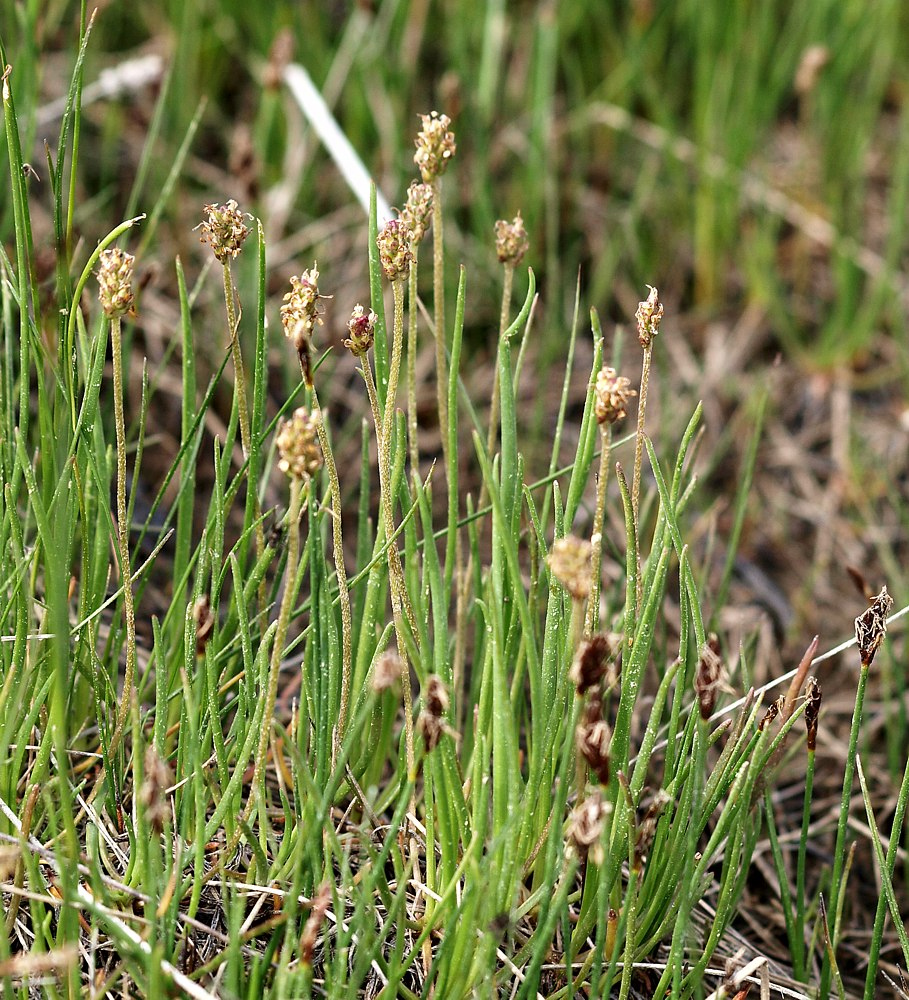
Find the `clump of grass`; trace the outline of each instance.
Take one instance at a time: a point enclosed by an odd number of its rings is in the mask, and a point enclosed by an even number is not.
[[[703,413],[699,405],[685,425],[660,427],[660,447],[643,431],[655,336],[665,312],[654,288],[635,314],[643,355],[631,489],[616,458],[630,442],[611,438],[635,393],[607,362],[616,352],[591,316],[592,358],[574,453],[567,464],[537,479],[520,409],[520,366],[511,349],[532,335],[535,278],[529,269],[522,308],[511,316],[516,265],[526,250],[518,217],[510,230],[493,395],[487,410],[466,392],[461,366],[468,277],[461,268],[452,328],[446,327],[441,175],[455,150],[447,116],[424,115],[416,162],[432,193],[436,404],[446,492],[444,514],[434,507],[433,473],[420,480],[415,414],[397,410],[405,337],[405,286],[410,294],[406,398],[414,410],[413,358],[417,342],[418,228],[425,230],[426,191],[380,231],[373,215],[369,308],[358,306],[345,328],[365,382],[362,463],[353,470],[336,465],[319,352],[329,277],[313,268],[294,279],[279,314],[302,376],[269,422],[265,417],[268,346],[265,240],[257,224],[259,309],[244,329],[229,265],[249,231],[233,199],[214,210],[206,236],[221,261],[230,338],[219,370],[200,396],[193,366],[194,302],[176,265],[184,396],[180,445],[131,547],[125,456],[148,445],[144,399],[129,443],[124,414],[121,323],[133,293],[102,280],[104,320],[79,302],[91,261],[72,286],[65,254],[55,302],[41,310],[11,87],[3,81],[16,240],[15,262],[4,256],[0,303],[4,317],[0,460],[5,486],[0,538],[12,556],[0,593],[0,617],[11,641],[0,644],[0,836],[9,848],[0,972],[6,990],[210,996],[553,996],[718,996],[759,954],[718,972],[765,821],[785,881],[772,819],[774,773],[799,718],[805,715],[812,772],[818,708],[816,687],[799,694],[817,645],[810,646],[787,696],[767,712],[753,689],[727,710],[729,649],[704,626],[715,614],[685,532],[698,495],[691,454]],[[862,664],[833,861],[821,987],[834,976],[848,854],[846,835],[867,676],[891,606],[885,589],[856,624]],[[808,783],[795,897],[785,899],[795,975],[810,982],[815,958],[805,930],[813,913],[804,871],[811,791]],[[222,436],[205,439],[205,420],[228,362],[233,361],[232,415]],[[48,352],[40,334],[45,317],[66,313],[73,352]],[[108,320],[114,361],[113,435],[101,392]],[[290,500],[263,512],[275,448]],[[148,559],[131,569],[137,547],[159,513],[166,529]],[[484,501],[478,512],[458,492],[466,468],[478,475]],[[251,408],[240,343],[256,340]],[[382,276],[392,284],[391,341],[384,339]],[[203,440],[211,450],[211,490],[198,486]],[[123,278],[129,255],[111,252],[101,259]],[[150,629],[140,645],[136,611],[145,601]],[[887,887],[896,860],[876,842]],[[360,489],[355,531],[343,498]],[[122,586],[107,594],[114,548]],[[585,510],[594,468],[598,470],[592,519]],[[471,432],[473,455],[458,451],[464,427]],[[230,463],[238,427],[244,464]],[[654,484],[645,496],[644,453]],[[552,420],[560,441],[565,405]],[[604,559],[616,562],[604,587]],[[247,508],[234,509],[245,483]]]

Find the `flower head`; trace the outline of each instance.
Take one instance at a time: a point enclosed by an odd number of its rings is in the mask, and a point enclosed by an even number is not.
[[[99,298],[104,312],[109,318],[120,317],[129,311],[133,304],[132,282],[135,257],[119,248],[109,248],[102,251],[99,256],[99,267],[97,274],[99,285]]]
[[[575,601],[587,600],[592,583],[592,571],[591,562],[592,548],[590,543],[575,536],[570,535],[555,540],[547,560],[550,570]]]
[[[495,237],[497,257],[500,262],[515,267],[521,262],[529,247],[529,238],[520,213],[519,212],[511,222],[504,220],[497,220],[495,224]]]
[[[238,256],[243,244],[250,233],[243,219],[251,217],[239,211],[238,203],[231,198],[225,205],[210,204],[203,207],[209,218],[196,228],[201,229],[200,242],[209,244],[215,256],[222,264]]]
[[[304,270],[300,276],[291,276],[291,291],[286,293],[280,310],[283,329],[285,334],[293,343],[299,355],[304,378],[308,386],[312,386],[311,371],[311,343],[315,327],[323,323],[320,300],[327,298],[319,293],[318,284],[319,272],[315,264],[312,269]]]
[[[653,338],[657,335],[664,310],[663,306],[659,299],[658,291],[655,287],[647,286],[650,290],[647,300],[639,303],[635,316],[639,341],[642,347],[646,349],[651,345]]]
[[[400,656],[394,650],[385,650],[374,662],[371,685],[374,692],[378,694],[391,689],[400,681],[406,667]]]
[[[322,466],[323,458],[318,439],[319,416],[311,413],[303,407],[296,409],[291,418],[282,422],[277,435],[276,442],[280,456],[279,467],[287,476],[303,479],[311,478]]]
[[[598,373],[594,390],[595,396],[595,415],[599,424],[605,426],[611,425],[624,418],[627,413],[627,407],[631,399],[638,394],[630,387],[631,383],[626,377],[617,375],[615,369],[608,367],[603,367]]]
[[[855,619],[855,632],[863,667],[869,667],[886,633],[887,625],[887,618],[893,603],[885,585],[879,594],[871,600],[870,607],[861,615]]]
[[[449,695],[446,687],[441,678],[436,675],[429,675],[423,693],[423,707],[417,720],[417,729],[423,738],[427,752],[431,752],[438,744],[444,734],[456,735],[443,719],[449,707]]]
[[[607,674],[610,660],[621,645],[621,636],[613,634],[596,633],[580,643],[569,673],[569,678],[575,685],[578,694],[581,695],[598,684]]]
[[[603,848],[600,842],[604,826],[605,818],[611,810],[611,805],[603,800],[600,790],[596,789],[579,805],[571,813],[568,830],[569,840],[579,857],[586,858],[590,852],[593,860],[596,864],[603,859]]]
[[[602,718],[599,703],[594,701],[587,708],[576,728],[575,739],[576,748],[602,785],[607,785],[610,777],[610,751],[612,736],[608,723]]]
[[[432,209],[432,185],[413,181],[408,188],[406,205],[400,214],[400,220],[411,233],[412,246],[416,246],[422,242],[430,221]]]
[[[371,310],[367,313],[362,305],[357,304],[352,311],[347,327],[350,334],[349,338],[343,340],[343,345],[356,357],[363,357],[373,345],[377,318],[376,313]]]
[[[376,238],[382,268],[385,275],[392,282],[405,278],[408,274],[413,255],[411,248],[412,236],[410,231],[401,220],[389,220]]]
[[[450,119],[446,114],[439,115],[435,110],[428,115],[421,115],[422,127],[415,140],[416,150],[414,161],[420,171],[424,182],[429,183],[444,173],[450,159],[456,154],[456,144],[454,134],[449,130],[451,123]]]

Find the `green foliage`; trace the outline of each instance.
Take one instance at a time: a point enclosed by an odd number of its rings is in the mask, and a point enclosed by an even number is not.
[[[503,3],[432,6],[379,4],[373,15],[358,6],[341,25],[326,5],[168,5],[176,45],[144,149],[128,180],[102,172],[88,197],[80,97],[92,52],[153,31],[152,12],[115,9],[81,32],[58,140],[46,163],[55,256],[51,282],[40,277],[33,188],[24,161],[39,91],[39,51],[52,32],[70,29],[65,6],[6,5],[2,62],[23,36],[4,95],[5,163],[9,178],[0,266],[0,466],[4,499],[0,521],[0,828],[5,920],[0,959],[5,992],[28,995],[25,953],[46,963],[49,996],[110,991],[207,997],[424,996],[703,996],[720,988],[724,937],[735,921],[759,837],[768,833],[797,977],[809,984],[825,948],[801,867],[794,897],[773,817],[773,776],[805,713],[794,692],[777,721],[763,719],[760,693],[724,709],[709,631],[725,604],[759,445],[754,431],[719,587],[687,538],[699,499],[692,458],[704,411],[673,415],[631,449],[596,423],[595,375],[620,354],[592,312],[590,335],[579,327],[581,289],[564,279],[587,255],[575,235],[563,247],[558,208],[608,155],[621,195],[605,214],[636,235],[597,250],[586,280],[595,300],[622,275],[636,287],[661,271],[690,229],[695,303],[710,307],[724,295],[722,260],[733,251],[749,295],[781,318],[780,339],[796,353],[820,334],[816,364],[844,363],[893,315],[893,267],[905,248],[897,220],[876,273],[846,237],[860,212],[865,159],[899,47],[900,5],[881,3],[858,22],[855,3],[753,8],[692,2],[633,6],[591,29],[574,4],[548,6],[510,38]],[[570,340],[547,335],[535,310],[537,275],[515,273],[520,309],[510,309],[510,275],[494,359],[499,410],[479,406],[466,377],[470,316],[494,317],[498,274],[483,260],[445,269],[440,247],[423,258],[455,307],[438,329],[418,312],[416,275],[386,314],[373,208],[364,270],[377,320],[375,354],[363,356],[361,464],[335,469],[333,450],[348,428],[334,422],[335,387],[314,363],[314,388],[297,379],[292,345],[279,337],[264,219],[222,286],[208,269],[188,285],[184,259],[164,256],[164,226],[192,228],[174,209],[196,194],[183,173],[196,141],[223,143],[232,101],[256,102],[252,126],[265,180],[275,181],[291,142],[278,96],[253,81],[276,33],[287,26],[307,40],[311,71],[335,97],[346,79],[343,125],[356,144],[397,166],[407,161],[419,76],[387,56],[439,48],[461,71],[471,200],[454,211],[455,234],[489,232],[499,204],[517,201],[537,241],[554,330],[566,300],[575,306]],[[803,324],[761,255],[775,251],[780,206],[748,180],[807,43],[848,39],[853,67],[836,62],[799,106],[810,141],[823,144],[818,191],[833,204],[833,295]],[[131,321],[102,317],[92,278],[101,250],[120,242],[174,275],[176,330],[161,370],[145,371]],[[395,406],[406,313],[423,341],[438,337],[441,460],[432,462]],[[598,467],[611,517],[601,529],[610,571],[589,612],[585,588],[558,568],[558,542],[583,546]],[[556,414],[544,413],[552,451],[541,458],[539,424],[524,410],[525,347],[536,336],[564,384]],[[274,433],[299,404],[315,414],[324,468],[285,482]],[[179,438],[150,495],[143,461],[164,371],[179,381]],[[106,360],[108,341],[139,389],[126,442],[118,444]],[[500,107],[521,91],[508,69],[523,73],[533,100],[520,111],[521,168],[502,170]],[[874,934],[879,947],[886,906],[898,923],[893,849],[884,850],[859,762],[858,771],[885,890]],[[834,909],[848,862],[846,831],[866,675],[863,670],[834,862]],[[571,669],[589,650],[585,621],[602,622],[610,660],[586,691]],[[593,722],[607,726],[609,771],[589,767],[580,735]],[[565,130],[587,136],[571,166],[555,130],[558,102],[579,96]],[[571,435],[567,394],[582,340],[588,386]],[[648,114],[659,134],[603,111],[619,104]],[[128,516],[111,508],[125,459],[130,469]],[[635,462],[645,484],[641,502],[629,491],[623,466]],[[320,160],[312,153],[292,183],[308,188]],[[851,84],[873,47],[876,58],[855,101]],[[130,217],[105,232],[92,215],[113,219],[121,202]],[[394,661],[404,670],[396,686],[377,678]],[[804,866],[811,790],[806,798],[799,866]],[[745,190],[754,230],[740,240]],[[472,475],[481,488],[478,503],[461,491]],[[91,253],[74,238],[83,231],[99,238]],[[295,375],[271,380],[276,357]],[[136,677],[121,678],[135,642]],[[480,53],[475,90],[464,68]],[[901,832],[907,780],[893,832]],[[274,380],[292,386],[276,403]]]

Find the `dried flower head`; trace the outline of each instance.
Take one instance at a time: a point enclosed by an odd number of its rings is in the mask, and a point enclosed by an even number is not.
[[[554,541],[552,548],[547,560],[550,570],[575,601],[587,600],[592,583],[592,569],[591,562],[592,548],[590,542],[571,535],[569,535]]]
[[[378,694],[393,689],[402,677],[406,666],[399,655],[394,650],[386,650],[376,660],[374,664],[371,683],[373,691]]]
[[[144,779],[140,791],[140,803],[144,807],[146,819],[156,834],[161,832],[169,815],[166,793],[173,781],[173,775],[167,764],[159,755],[154,745],[149,743],[144,758]]]
[[[587,706],[575,732],[575,743],[578,752],[588,764],[600,783],[604,785],[608,785],[610,774],[610,759],[609,754],[612,736],[610,727],[601,715],[601,707],[597,701]]]
[[[886,633],[887,623],[886,619],[893,605],[893,600],[884,586],[879,594],[872,599],[870,607],[861,615],[855,619],[855,632],[861,658],[861,663],[864,668],[869,667]]]
[[[626,416],[628,403],[637,394],[635,390],[631,389],[631,383],[626,377],[617,375],[616,370],[610,367],[603,367],[598,373],[595,386],[595,415],[599,424],[605,426],[612,425]]]
[[[423,707],[417,720],[417,728],[424,740],[427,752],[431,752],[437,746],[443,735],[448,734],[453,735],[453,731],[445,722],[443,717],[449,707],[449,695],[446,687],[441,678],[436,675],[430,675],[427,679],[423,694]]]
[[[389,220],[376,238],[382,268],[385,275],[392,282],[406,278],[408,274],[413,255],[411,248],[412,236],[410,231],[401,220]]]
[[[377,314],[370,309],[368,313],[361,304],[357,304],[352,311],[347,327],[350,334],[349,338],[343,340],[343,345],[356,357],[362,357],[367,353],[374,343]]]
[[[803,51],[794,78],[794,89],[799,96],[803,97],[814,91],[823,70],[830,61],[831,57],[831,50],[824,45],[816,44],[810,46]]]
[[[758,731],[763,732],[767,726],[771,724],[785,707],[785,696],[779,696],[768,708],[758,726]]]
[[[658,290],[654,287],[647,285],[650,290],[647,300],[639,303],[635,316],[639,341],[642,347],[646,349],[651,345],[653,338],[657,335],[663,314],[663,306],[658,297]]]
[[[328,884],[323,883],[320,887],[310,903],[310,913],[305,925],[300,939],[299,954],[301,963],[305,966],[312,965],[320,929],[331,902],[331,890]]]
[[[660,789],[653,797],[636,821],[637,832],[634,853],[634,863],[636,871],[640,871],[652,846],[658,821],[666,807],[672,800],[666,790]]]
[[[449,161],[456,153],[456,144],[454,134],[450,131],[451,119],[445,114],[439,115],[435,110],[428,115],[420,115],[422,127],[415,141],[416,149],[414,161],[421,173],[424,183],[430,183],[445,172]]]
[[[110,318],[120,317],[129,311],[133,304],[134,298],[132,288],[134,265],[134,256],[118,248],[108,248],[100,252],[97,276],[99,284],[99,297],[104,313]]]
[[[243,219],[252,217],[239,210],[238,204],[233,198],[223,205],[210,204],[203,207],[209,218],[196,227],[201,230],[200,242],[210,245],[215,256],[222,264],[237,257],[250,231]]]
[[[575,685],[578,695],[582,695],[591,688],[597,685],[607,674],[610,660],[615,654],[621,642],[621,636],[614,634],[596,633],[580,643],[569,673],[569,678]]]
[[[529,248],[529,238],[520,213],[519,212],[510,223],[505,220],[497,220],[495,224],[495,237],[497,257],[500,262],[515,268],[521,261]]]
[[[204,594],[195,601],[192,611],[193,620],[196,630],[196,653],[199,657],[204,654],[205,648],[212,634],[214,626],[214,616],[212,612],[208,595]]]
[[[431,219],[433,195],[431,185],[413,180],[408,189],[406,204],[400,215],[400,220],[411,234],[412,245],[417,246],[422,242]]]
[[[806,705],[804,714],[807,732],[807,748],[810,752],[815,750],[818,727],[819,714],[822,700],[822,693],[820,685],[815,677],[808,677],[806,689]]]
[[[594,863],[601,863],[603,856],[603,849],[601,841],[605,818],[610,810],[610,804],[604,801],[599,790],[597,788],[573,810],[569,820],[568,833],[569,841],[581,859],[590,856]]]
[[[313,268],[302,272],[300,276],[291,276],[291,291],[286,293],[280,310],[283,329],[286,337],[292,341],[298,353],[305,382],[311,388],[311,345],[314,331],[323,321],[320,300],[330,297],[321,295],[318,288],[319,272],[315,263]]]
[[[280,457],[279,468],[290,477],[304,479],[312,477],[322,467],[323,459],[318,436],[318,415],[309,413],[304,407],[296,409],[291,419],[282,421],[276,439]]]
[[[717,692],[721,684],[723,672],[719,640],[715,634],[710,634],[702,650],[695,677],[695,689],[699,704],[699,709],[702,719],[707,720],[712,715],[715,705]]]

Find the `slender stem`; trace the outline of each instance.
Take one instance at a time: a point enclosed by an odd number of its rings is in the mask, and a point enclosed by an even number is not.
[[[599,629],[599,611],[601,580],[602,550],[602,531],[604,519],[609,467],[608,465],[612,437],[610,424],[603,424],[602,428],[600,461],[597,477],[597,496],[591,540],[592,550],[592,585],[588,603],[585,625],[585,636],[589,636]]]
[[[448,426],[446,341],[444,307],[444,258],[443,223],[440,178],[436,177],[432,182],[433,240],[433,283],[436,354],[436,370],[439,423],[444,461],[447,469],[448,463]]]
[[[863,663],[861,667],[851,727],[848,751],[846,759],[841,804],[834,855],[834,865],[827,912],[831,920],[830,935],[830,947],[834,955],[841,928],[839,919],[841,885],[845,861],[845,843],[849,811],[850,807],[859,730],[861,725],[865,691],[870,665]],[[821,996],[825,995],[830,986],[831,968],[829,953],[825,953],[821,981]]]
[[[392,498],[390,494],[391,465],[390,456],[385,453],[383,428],[375,383],[368,360],[364,355],[362,368],[366,384],[377,432],[379,454],[378,461],[382,515],[386,539],[390,540],[394,534]],[[404,664],[408,662],[402,594],[403,587],[403,574],[396,545],[390,544],[388,550],[389,576],[395,636],[398,654]],[[402,684],[405,719],[405,741],[408,775],[412,781],[415,772],[413,705],[409,666],[402,671]],[[386,405],[391,405],[391,398],[389,394]]]
[[[288,515],[288,537],[284,587],[270,659],[262,726],[256,751],[249,796],[242,815],[242,821],[231,839],[233,843],[225,849],[224,856],[228,856],[236,846],[244,824],[248,822],[257,798],[257,790],[263,778],[271,732],[281,664],[291,612],[295,598],[295,586],[300,549],[300,520],[302,505],[303,481],[293,476],[290,481],[290,501]]]
[[[504,266],[503,287],[500,316],[499,339],[503,337],[508,327],[512,294],[514,271],[514,265],[506,262]],[[493,390],[491,400],[487,444],[487,453],[492,456],[496,442],[500,396],[499,373],[498,366],[495,367]],[[482,488],[479,507],[485,502],[485,482]]]
[[[413,258],[409,271],[408,292],[408,335],[407,358],[407,390],[408,434],[411,470],[419,476],[419,454],[416,385],[416,363],[418,332],[418,311],[417,307],[418,291],[418,269],[419,247],[416,243],[412,248]]]
[[[631,501],[633,518],[636,535],[640,540],[639,505],[642,460],[644,436],[645,416],[652,352],[652,343],[644,348],[642,367],[642,371],[639,400],[634,469]],[[638,569],[636,589],[636,608],[640,608],[642,601],[642,592],[643,582],[640,570],[640,549],[638,555]]]
[[[235,389],[237,401],[242,447],[244,459],[248,459],[252,448],[251,431],[246,388],[245,369],[238,335],[239,321],[237,314],[235,292],[231,274],[230,259],[226,257],[222,266],[225,302],[227,314],[228,330],[235,376]],[[246,488],[254,493],[255,541],[257,559],[261,559],[265,548],[264,528],[261,519],[256,483],[249,482]],[[259,592],[260,611],[264,609],[267,598],[264,577]]]
[[[805,872],[808,836],[810,821],[816,753],[815,749],[809,749],[806,770],[805,789],[800,837],[797,858],[796,891],[796,941],[797,953],[793,955],[793,967],[795,978],[802,982],[807,982],[807,964],[805,958],[804,933],[805,929]]]
[[[136,661],[136,644],[135,617],[129,551],[129,527],[126,494],[126,447],[123,395],[121,321],[119,316],[113,316],[111,322],[115,420],[117,448],[117,518],[120,570],[122,583],[124,616],[126,632],[126,667],[121,701],[114,732],[108,753],[113,755],[122,737],[132,698]]]
[[[313,409],[317,416],[317,428],[325,466],[329,478],[333,539],[333,546],[342,623],[342,676],[338,724],[334,730],[332,761],[334,767],[343,740],[349,705],[352,659],[352,611],[344,557],[342,523],[341,491],[337,469],[316,390],[314,384],[311,389]]]
[[[229,336],[235,375],[235,389],[237,398],[241,440],[244,458],[248,458],[251,450],[251,436],[245,379],[245,370],[238,335],[239,320],[236,313],[235,294],[229,260],[225,260],[222,267]]]
[[[639,503],[645,417],[652,352],[652,344],[644,349],[638,411],[638,418],[634,468],[632,492],[632,507],[636,529],[639,533]]]

